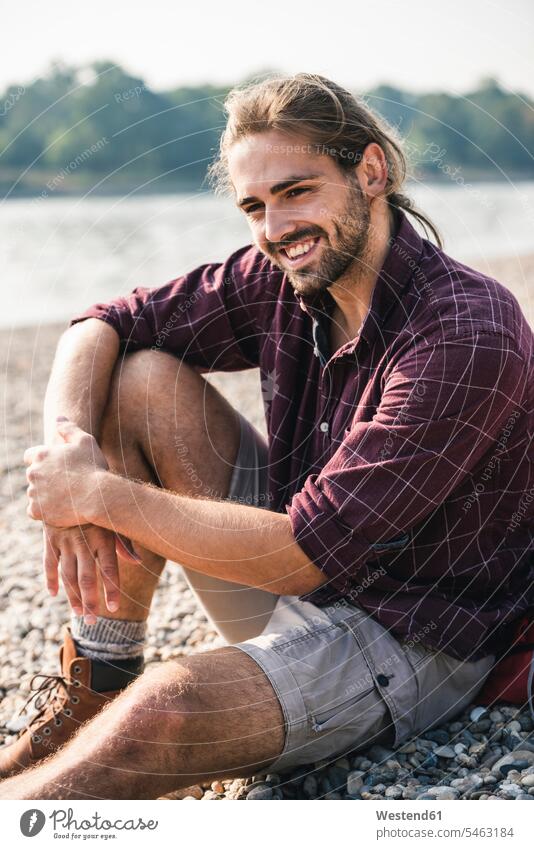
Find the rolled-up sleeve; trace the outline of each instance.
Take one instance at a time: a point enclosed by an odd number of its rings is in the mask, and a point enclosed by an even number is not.
[[[72,319],[71,324],[93,317],[103,320],[114,328],[119,335],[122,351],[133,351],[146,348],[171,352],[193,365],[205,369],[225,371],[241,370],[257,366],[262,332],[261,319],[268,314],[266,283],[270,278],[270,266],[261,253],[250,245],[233,253],[225,262],[205,264],[157,288],[137,288],[128,296],[118,298],[106,304],[98,303]]]
[[[498,333],[482,332],[463,338],[440,339],[433,343],[416,344],[391,367],[385,381],[380,403],[371,421],[354,423],[322,472],[308,477],[302,490],[294,495],[286,510],[290,518],[295,539],[307,555],[325,574],[334,589],[346,593],[362,565],[375,552],[399,549],[408,544],[414,527],[445,501],[462,481],[493,448],[503,427],[513,423],[521,410],[528,370],[512,339]]]

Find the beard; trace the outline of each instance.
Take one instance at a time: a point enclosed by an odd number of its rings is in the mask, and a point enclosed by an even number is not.
[[[368,203],[357,180],[350,177],[351,186],[345,207],[339,214],[330,216],[333,231],[330,237],[322,228],[310,227],[297,231],[279,245],[268,243],[268,252],[270,260],[281,270],[285,272],[296,293],[303,296],[311,296],[324,291],[343,276],[352,264],[363,259],[367,249],[370,227],[370,212]],[[310,258],[309,268],[305,265],[294,271],[284,266],[278,259],[280,247],[319,236],[323,237],[319,250],[319,259]]]

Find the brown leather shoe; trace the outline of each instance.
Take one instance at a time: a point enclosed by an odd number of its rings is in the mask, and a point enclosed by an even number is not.
[[[92,660],[77,656],[75,644],[71,636],[70,627],[64,626],[64,641],[59,653],[62,674],[35,674],[31,682],[32,694],[19,713],[22,713],[30,702],[35,699],[36,714],[19,734],[18,738],[9,745],[0,748],[0,779],[12,776],[35,764],[67,742],[84,722],[92,717],[121,691],[96,692],[90,689]],[[40,678],[44,680],[37,687],[34,682]]]

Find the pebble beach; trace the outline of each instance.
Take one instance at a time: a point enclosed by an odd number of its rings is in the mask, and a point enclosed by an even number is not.
[[[474,704],[449,722],[393,750],[376,745],[330,762],[316,763],[282,775],[269,774],[193,786],[164,797],[169,800],[221,800],[350,799],[355,800],[410,799],[510,799],[534,801],[534,725],[528,711],[504,703],[487,708]],[[0,514],[0,745],[10,745],[28,718],[17,714],[29,695],[31,675],[42,671],[58,672],[58,654],[62,627],[70,618],[63,591],[55,599],[48,596],[41,568],[41,526],[26,516],[26,485],[23,450],[42,441],[42,408],[44,393],[58,337],[66,325],[44,325],[0,331],[2,366],[2,428]],[[178,564],[169,563],[160,582],[150,614],[146,664],[151,665],[224,644],[197,606]],[[265,427],[258,371],[208,377],[245,416],[265,435]],[[515,293],[532,324],[534,261],[533,256],[476,263],[482,271],[492,274]]]

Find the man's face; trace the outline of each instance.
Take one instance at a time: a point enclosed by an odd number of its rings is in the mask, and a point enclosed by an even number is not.
[[[296,292],[305,296],[324,290],[339,279],[350,267],[364,257],[370,226],[369,204],[360,187],[355,168],[349,172],[343,172],[332,156],[318,153],[315,144],[274,131],[249,136],[232,146],[229,156],[229,172],[236,196],[236,202],[246,215],[256,245],[276,266],[286,273]]]

